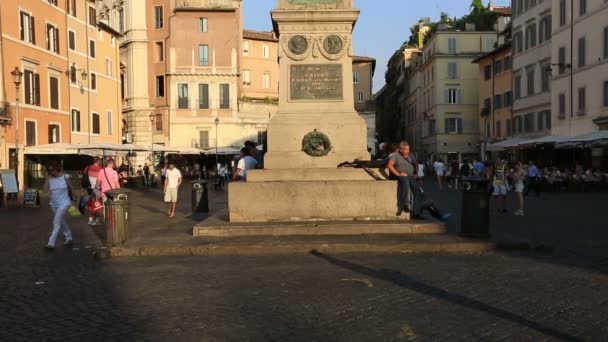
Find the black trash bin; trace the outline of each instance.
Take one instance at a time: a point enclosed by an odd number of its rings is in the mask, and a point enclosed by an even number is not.
[[[203,180],[196,180],[192,182],[192,197],[191,195],[192,211],[194,213],[198,213],[202,212],[207,213],[209,212],[209,200],[208,195],[209,197],[207,181]]]
[[[490,195],[488,186],[489,181],[482,178],[464,178],[463,183],[461,225],[461,236],[477,238],[487,238],[490,236],[489,231],[490,224],[489,215]]]
[[[106,191],[107,200],[105,205],[106,243],[110,245],[122,245],[127,241],[129,233],[129,213],[128,190],[122,188]]]

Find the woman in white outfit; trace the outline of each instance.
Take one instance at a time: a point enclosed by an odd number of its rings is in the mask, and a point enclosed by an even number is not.
[[[518,208],[513,215],[520,216],[524,216],[524,199],[523,195],[524,189],[524,180],[526,177],[526,173],[521,162],[517,162],[513,175],[514,191],[516,193],[518,202]]]
[[[45,183],[44,188],[49,191],[50,199],[50,206],[54,214],[53,223],[53,229],[46,248],[53,251],[59,233],[63,230],[64,238],[64,246],[70,246],[73,242],[72,234],[66,220],[66,215],[72,203],[69,193],[73,193],[69,184],[68,176],[63,174],[61,165],[57,162],[53,161],[47,167],[48,176]]]

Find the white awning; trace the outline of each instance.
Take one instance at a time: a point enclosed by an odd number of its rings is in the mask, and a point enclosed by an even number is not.
[[[507,139],[497,143],[488,145],[486,149],[489,151],[502,151],[502,150],[516,147],[520,144],[524,143],[530,140],[530,139],[518,137],[514,137],[514,138]]]
[[[76,145],[65,143],[57,143],[53,144],[49,144],[25,147],[24,154],[35,155],[73,155],[78,154],[78,145]]]
[[[569,139],[568,138],[568,137],[561,136],[557,136],[549,135],[551,136],[546,136],[534,139],[529,140],[525,142],[518,144],[519,146],[526,145],[548,144],[553,144],[563,142]]]
[[[557,148],[565,148],[586,147],[590,147],[605,146],[608,142],[608,130],[601,130],[569,138],[557,144]]]
[[[205,152],[210,155],[216,155],[214,154],[221,155],[237,155],[240,153],[240,149],[229,147],[221,147],[217,148],[217,150],[214,148],[205,151]]]

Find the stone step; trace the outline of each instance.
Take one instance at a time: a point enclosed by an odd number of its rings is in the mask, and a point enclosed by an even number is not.
[[[98,257],[142,257],[165,256],[204,256],[227,255],[278,255],[310,253],[315,252],[339,254],[344,253],[480,253],[494,250],[497,246],[490,240],[474,240],[446,234],[374,234],[376,235],[322,236],[294,236],[215,238],[191,238],[188,243],[180,245],[169,245],[160,243],[155,246],[133,246],[104,248],[98,251]]]
[[[405,221],[343,221],[293,222],[261,223],[229,223],[211,216],[193,228],[193,237],[229,237],[252,236],[318,236],[331,235],[335,236],[346,235],[389,234],[441,234],[447,231],[445,224],[438,222],[409,220]]]

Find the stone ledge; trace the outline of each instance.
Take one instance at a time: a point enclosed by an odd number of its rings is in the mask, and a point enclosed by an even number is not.
[[[375,235],[352,238],[335,236],[322,239],[302,237],[293,237],[284,240],[232,239],[210,242],[201,241],[199,245],[181,246],[111,247],[98,251],[96,255],[100,258],[121,257],[150,257],[173,256],[209,256],[232,255],[271,255],[306,254],[314,251],[337,254],[344,253],[481,253],[496,250],[496,243],[486,240],[473,240],[447,235],[436,235],[418,236],[414,238]]]
[[[328,222],[302,222],[254,224],[231,224],[224,221],[220,221],[215,218],[209,218],[193,228],[193,236],[198,237],[230,237],[253,236],[331,236],[354,235],[383,234],[439,234],[446,233],[447,229],[443,223],[435,222],[413,221],[356,221],[350,222],[346,221]]]

